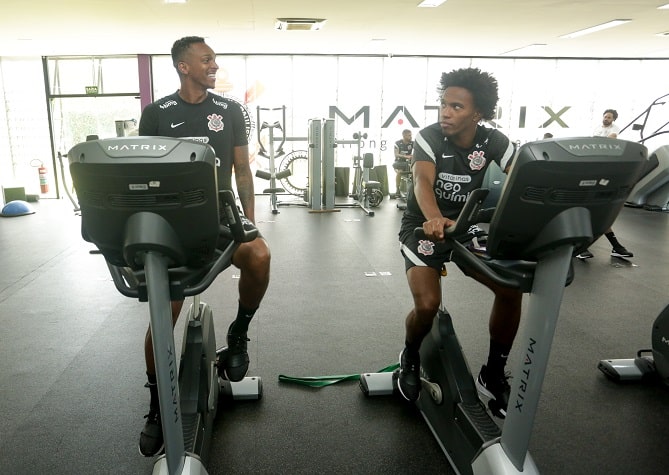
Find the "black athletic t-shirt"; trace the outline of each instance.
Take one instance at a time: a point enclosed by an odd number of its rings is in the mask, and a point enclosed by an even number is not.
[[[399,139],[401,140],[396,141],[394,146],[395,148],[400,154],[405,155],[412,155],[413,151],[413,141],[411,141],[407,143],[405,143],[403,139]]]
[[[456,219],[469,195],[473,190],[481,188],[487,168],[493,160],[504,171],[515,155],[515,145],[502,133],[496,129],[478,125],[473,146],[467,149],[462,149],[456,146],[445,137],[438,122],[421,130],[414,141],[413,162],[430,161],[436,165],[436,174],[433,188],[442,215],[451,219]],[[425,219],[417,203],[413,189],[408,192],[407,205],[403,219],[409,227],[421,226]]]
[[[192,137],[206,137],[206,142],[213,147],[220,162],[217,169],[219,189],[232,190],[232,174],[234,151],[234,147],[248,145],[244,115],[238,102],[209,92],[206,99],[198,104],[192,104],[185,102],[176,92],[148,105],[142,113],[138,134],[143,136]]]

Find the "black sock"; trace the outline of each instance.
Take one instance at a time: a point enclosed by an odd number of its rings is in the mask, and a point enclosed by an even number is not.
[[[231,325],[228,332],[238,335],[246,333],[248,330],[249,325],[257,309],[258,308],[251,310],[244,308],[239,304],[237,315],[235,321]]]
[[[606,238],[608,239],[611,244],[613,248],[622,247],[618,241],[613,231],[612,231],[605,233]]]
[[[150,391],[150,408],[155,411],[159,413],[159,401],[156,375],[147,373],[147,377],[148,381],[146,385]]]
[[[510,344],[501,344],[491,339],[489,354],[487,362],[487,370],[489,374],[491,373],[497,375],[503,375],[504,370],[512,345]]]

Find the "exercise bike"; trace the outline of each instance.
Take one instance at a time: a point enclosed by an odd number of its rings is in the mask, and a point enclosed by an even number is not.
[[[380,182],[375,180],[370,180],[370,170],[374,168],[374,161],[372,153],[364,153],[362,157],[360,155],[356,155],[353,160],[354,176],[354,191],[351,195],[357,202],[359,207],[368,215],[373,216],[375,213],[368,208],[377,208],[382,202],[384,197]],[[358,140],[358,134],[354,134],[354,138]]]
[[[410,162],[405,160],[399,160],[393,163],[393,168],[396,173],[400,175],[399,187],[397,188],[395,197],[398,201],[396,205],[399,210],[405,210],[407,206],[407,200],[409,191],[413,184],[413,176]]]
[[[649,154],[649,158],[646,168],[630,193],[625,206],[645,209],[651,211],[669,211],[669,146],[660,139],[669,133],[669,121],[657,126],[657,114],[653,114],[653,120],[651,120],[651,112],[661,110],[666,103],[669,94],[664,94],[653,101],[646,110],[621,129],[619,135],[629,128],[639,132],[639,142],[647,146],[651,142],[657,145],[653,152]]]
[[[669,304],[660,313],[654,321],[651,334],[652,348],[639,350],[635,358],[621,359],[610,359],[600,360],[598,367],[605,375],[616,382],[658,381],[669,387]]]
[[[344,140],[334,141],[338,144],[356,144],[357,148],[357,153],[353,158],[353,171],[354,169],[353,192],[348,196],[354,199],[354,203],[348,203],[336,204],[336,207],[342,208],[357,207],[361,208],[367,216],[373,217],[375,213],[371,208],[377,207],[382,203],[384,196],[381,190],[381,182],[370,179],[370,171],[374,166],[374,159],[372,153],[361,154],[362,145],[362,141],[368,137],[366,133],[357,132],[353,134],[353,140]]]
[[[150,328],[152,336],[165,452],[154,464],[153,474],[206,474],[205,463],[220,395],[240,399],[259,399],[262,392],[261,378],[247,377],[237,383],[225,380],[223,368],[228,348],[217,349],[211,308],[198,297],[231,262],[232,257],[241,242],[252,241],[257,235],[257,230],[242,224],[232,191],[218,191],[215,154],[211,146],[186,140],[161,137],[129,137],[84,142],[74,146],[68,153],[70,170],[81,209],[83,239],[95,244],[105,258],[117,290],[125,296],[149,302]],[[193,296],[185,327],[180,361],[175,350],[170,301],[182,299]]]
[[[644,145],[619,140],[596,138],[571,138],[530,143],[523,146],[515,160],[491,219],[486,254],[475,254],[460,242],[471,225],[488,221],[489,213],[482,208],[488,191],[483,189],[472,192],[455,224],[446,230],[446,241],[452,248],[452,262],[485,275],[500,285],[516,288],[530,294],[524,317],[524,333],[515,340],[521,356],[513,367],[513,378],[506,418],[501,430],[479,398],[473,377],[454,330],[451,317],[443,306],[436,316],[431,330],[420,347],[422,392],[416,404],[453,468],[458,474],[538,474],[538,469],[528,451],[531,434],[564,290],[573,278],[572,257],[608,229],[620,210],[647,157]],[[396,394],[398,373],[363,373],[360,378],[360,388],[368,396]]]

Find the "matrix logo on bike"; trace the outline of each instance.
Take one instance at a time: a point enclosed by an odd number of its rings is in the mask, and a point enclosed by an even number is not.
[[[522,413],[526,394],[528,389],[528,385],[532,377],[534,377],[533,364],[534,364],[535,346],[537,342],[534,338],[530,337],[526,349],[523,363],[524,367],[520,376],[520,385],[515,403],[514,402],[515,408],[518,412]]]
[[[177,373],[175,357],[174,350],[169,344],[166,350],[167,350],[167,358],[169,362],[169,367],[170,383],[172,399],[171,401],[173,409],[174,421],[175,423],[179,421],[179,402],[177,398],[177,387],[178,383],[177,378],[178,378]]]
[[[153,144],[131,143],[130,144],[116,145],[107,145],[107,151],[167,151],[167,145]]]

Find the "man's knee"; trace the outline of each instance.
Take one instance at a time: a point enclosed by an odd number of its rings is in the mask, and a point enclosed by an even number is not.
[[[270,262],[271,258],[271,253],[268,245],[266,241],[262,238],[258,238],[250,243],[253,247],[253,260],[260,263],[264,266],[268,266]]]
[[[255,272],[263,272],[269,269],[269,265],[271,260],[271,255],[269,247],[266,241],[262,238],[256,238],[255,240],[241,245],[233,258],[233,264],[243,270],[251,270]]]
[[[440,297],[432,295],[424,295],[415,301],[415,312],[421,319],[426,318],[432,318],[437,312],[439,308],[440,302]]]

